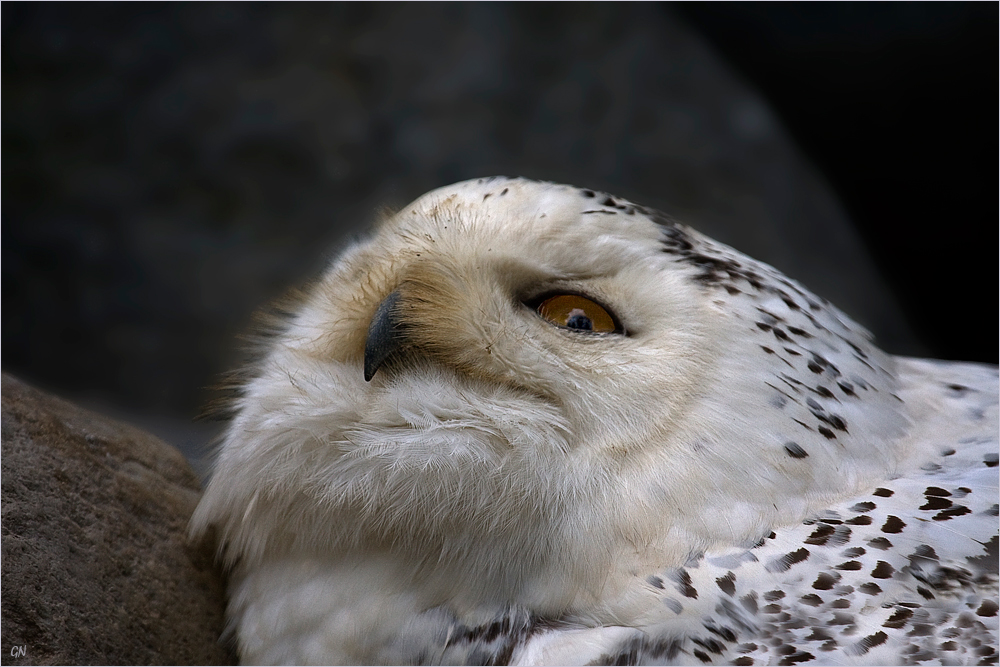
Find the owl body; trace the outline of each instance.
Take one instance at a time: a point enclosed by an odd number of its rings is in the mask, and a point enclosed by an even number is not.
[[[782,274],[649,209],[603,193],[517,179],[467,181],[431,192],[380,223],[371,238],[344,251],[288,318],[245,384],[192,529],[216,526],[231,573],[229,615],[242,660],[253,663],[650,663],[887,662],[914,646],[965,662],[996,643],[997,368],[902,359],[885,354],[844,314]],[[939,637],[948,621],[960,618],[957,637]],[[913,639],[914,624],[937,629]],[[561,317],[550,304],[571,303]]]

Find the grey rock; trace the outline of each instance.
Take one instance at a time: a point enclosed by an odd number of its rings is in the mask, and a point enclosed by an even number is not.
[[[213,563],[214,548],[210,543],[188,544],[186,524],[201,494],[199,481],[182,455],[172,447],[135,427],[108,419],[51,396],[4,374],[2,378],[2,600],[0,604],[4,664],[228,664],[233,658],[219,638],[223,628],[224,582]]]

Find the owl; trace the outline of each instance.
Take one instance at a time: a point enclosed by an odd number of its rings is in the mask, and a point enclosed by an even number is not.
[[[901,358],[880,351],[864,328],[790,278],[649,208],[601,192],[521,179],[488,178],[436,189],[378,223],[370,237],[346,249],[273,331],[263,356],[246,372],[209,483],[191,522],[194,536],[214,529],[229,576],[228,621],[242,661],[259,664],[918,664],[996,664],[998,595],[998,372],[995,366]]]

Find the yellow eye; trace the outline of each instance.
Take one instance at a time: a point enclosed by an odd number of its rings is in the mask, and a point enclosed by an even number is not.
[[[571,329],[601,333],[612,333],[619,330],[612,316],[601,306],[595,302],[583,296],[568,294],[563,294],[550,297],[542,301],[537,307],[537,312],[546,320],[558,326]]]

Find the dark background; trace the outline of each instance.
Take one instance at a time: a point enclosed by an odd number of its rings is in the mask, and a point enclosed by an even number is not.
[[[616,5],[256,4],[3,4],[2,357],[4,370],[98,409],[136,421],[194,455],[213,427],[189,426],[219,374],[241,362],[238,335],[250,329],[253,310],[318,273],[339,246],[364,229],[378,205],[402,205],[428,189],[467,178],[504,172],[604,189],[668,212],[797,278],[872,329],[885,349],[902,354],[997,362],[997,192],[998,6],[994,3],[828,3]]]
[[[700,29],[717,49],[764,94],[795,139],[830,182],[877,261],[930,355],[938,358],[998,361],[997,230],[998,6],[985,3],[900,3],[681,3],[678,13]]]

